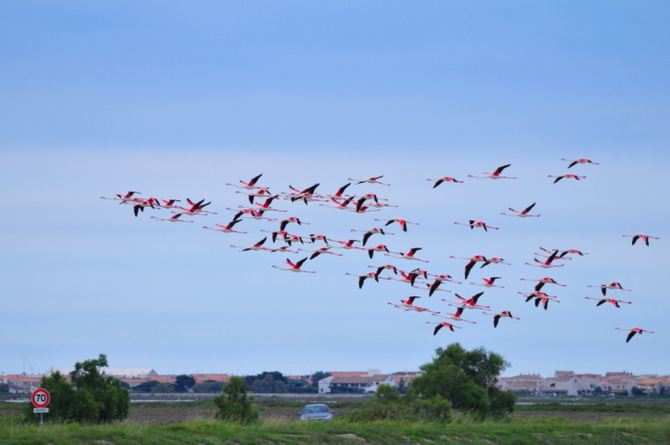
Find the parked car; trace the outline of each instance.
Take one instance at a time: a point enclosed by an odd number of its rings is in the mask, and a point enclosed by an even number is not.
[[[326,404],[309,404],[304,407],[302,412],[300,414],[300,420],[315,420],[328,421],[332,420],[333,413]]]

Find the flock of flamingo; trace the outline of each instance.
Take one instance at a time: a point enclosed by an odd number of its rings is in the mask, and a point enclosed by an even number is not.
[[[345,256],[344,251],[363,251],[371,261],[380,256],[423,263],[430,261],[420,258],[422,247],[414,247],[405,252],[392,251],[384,244],[374,244],[370,238],[395,234],[388,231],[394,227],[403,232],[408,232],[410,226],[420,224],[399,218],[373,218],[382,225],[366,229],[351,229],[351,232],[363,233],[361,239],[334,239],[322,234],[312,233],[300,235],[288,232],[289,225],[303,227],[311,224],[295,216],[282,217],[289,210],[275,207],[275,203],[281,202],[309,204],[356,213],[375,213],[387,208],[395,208],[386,199],[376,193],[350,194],[357,186],[367,184],[388,187],[392,186],[380,180],[383,176],[360,179],[348,178],[348,182],[332,194],[316,194],[319,183],[303,189],[295,188],[289,185],[288,191],[272,194],[269,187],[259,185],[262,173],[247,181],[225,184],[240,189],[235,192],[246,195],[249,205],[225,209],[235,214],[226,224],[204,225],[204,229],[225,233],[247,234],[234,228],[245,219],[261,220],[274,224],[274,230],[262,229],[263,238],[247,246],[230,245],[241,252],[266,251],[305,256],[300,259],[286,259],[284,267],[273,265],[276,269],[297,273],[317,273],[302,267],[322,255]],[[467,299],[454,292],[454,297],[440,300],[456,310],[452,313],[431,310],[414,304],[421,296],[413,295],[396,303],[388,302],[391,306],[408,311],[424,312],[447,321],[425,321],[434,325],[433,336],[443,328],[453,332],[462,328],[454,323],[477,323],[463,317],[465,309],[474,310],[492,317],[493,326],[497,328],[501,318],[519,319],[508,310],[492,311],[490,306],[478,304],[484,292],[479,292]],[[405,270],[390,264],[368,266],[372,271],[360,273],[345,272],[346,276],[356,276],[359,290],[369,280],[397,281],[423,291],[431,298],[435,292],[453,292],[440,286],[446,282],[462,284],[450,275],[431,273],[421,267]],[[217,214],[206,209],[211,203],[204,199],[193,201],[187,198],[184,205],[177,199],[140,198],[135,190],[111,197],[100,197],[131,206],[136,217],[146,209],[168,209],[173,214],[165,218],[151,216],[154,220],[175,223],[195,223],[182,218]],[[561,267],[575,256],[588,255],[576,249],[547,249],[540,247],[533,260],[525,265],[546,269]],[[549,277],[520,279],[537,282],[532,292],[518,292],[525,300],[547,310],[550,302],[559,303],[559,299],[542,291],[545,285],[566,286]],[[618,281],[606,284],[588,286],[601,289],[602,297],[584,297],[597,302],[596,307],[608,303],[617,308],[633,302],[607,297],[607,291],[628,291]],[[501,258],[476,255],[469,257],[448,257],[466,261],[463,272],[465,281],[476,266],[481,269],[491,264],[510,265]],[[467,175],[470,179],[518,179],[501,173],[512,164],[499,166],[493,173],[484,172],[482,176]],[[522,218],[537,218],[542,215],[530,213],[537,203],[533,203],[521,210],[508,209],[511,213],[501,212],[506,216]],[[500,230],[481,221],[471,219],[466,222],[458,221],[453,222],[471,229]],[[500,276],[492,276],[468,284],[490,288],[504,288],[496,283]],[[632,246],[639,240],[649,247],[649,240],[660,238],[640,233],[622,236],[632,238]],[[445,176],[430,180],[435,188],[445,183],[464,183],[452,177]],[[655,332],[635,327],[631,328],[614,328],[628,332],[626,343],[637,334]],[[555,184],[563,179],[581,180],[587,176],[564,174],[550,176]],[[570,163],[568,169],[580,164],[599,164],[587,159],[561,159]],[[313,248],[303,249],[310,244]]]

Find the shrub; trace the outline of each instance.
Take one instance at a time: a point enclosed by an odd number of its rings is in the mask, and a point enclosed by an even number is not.
[[[58,372],[42,378],[41,387],[48,390],[51,396],[47,420],[60,421],[71,421],[85,423],[100,423],[126,419],[128,412],[130,399],[129,392],[121,386],[121,381],[113,377],[100,374],[98,368],[108,366],[105,354],[100,354],[98,360],[89,360],[75,364],[75,369],[70,374],[71,384]],[[32,422],[38,421],[39,416],[33,413],[33,406],[28,404],[24,410],[25,419]]]
[[[248,386],[246,385],[241,377],[233,376],[222,390],[222,394],[214,398],[213,400],[218,409],[215,415],[216,418],[223,421],[233,423],[248,424],[258,421],[259,417],[259,413],[257,409],[253,404],[253,397],[247,397]]]

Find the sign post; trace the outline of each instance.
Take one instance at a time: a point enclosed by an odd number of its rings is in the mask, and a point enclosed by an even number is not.
[[[32,393],[31,397],[31,401],[35,407],[33,411],[36,413],[40,413],[40,425],[43,426],[43,414],[49,412],[49,408],[47,408],[50,402],[50,396],[49,392],[45,389],[39,388]]]

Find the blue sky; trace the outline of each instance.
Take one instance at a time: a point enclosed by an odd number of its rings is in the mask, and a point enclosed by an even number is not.
[[[668,373],[666,316],[668,209],[663,204],[668,195],[669,86],[668,7],[664,2],[420,2],[142,2],[24,2],[0,5],[3,69],[0,75],[0,177],[6,214],[0,225],[7,264],[0,271],[4,320],[0,329],[0,372],[21,372],[27,359],[41,372],[107,353],[111,367],[151,367],[162,373],[217,372],[252,374],[274,369],[290,374],[330,370],[414,370],[431,359],[435,349],[456,340],[468,348],[483,346],[501,354],[513,364],[506,374],[572,369],[577,372],[618,371]],[[322,233],[334,239],[351,239],[351,230],[378,226],[374,218],[402,217],[421,224],[373,240],[399,252],[418,246],[426,265],[348,250],[343,257],[323,255],[304,265],[316,274],[291,274],[270,267],[283,265],[286,254],[238,251],[229,245],[251,245],[277,224],[246,219],[235,227],[249,234],[219,234],[201,226],[227,223],[234,213],[224,209],[246,204],[245,197],[224,184],[258,175],[276,193],[320,182],[319,193],[332,193],[353,178],[381,175],[393,186],[353,185],[346,191],[358,194],[374,192],[398,207],[371,214],[357,214],[281,200],[274,205],[312,225],[288,228],[297,234]],[[442,285],[465,297],[486,290],[480,302],[496,311],[508,309],[522,320],[505,320],[494,330],[490,318],[472,310],[462,330],[433,334],[430,315],[397,310],[386,304],[419,294],[418,305],[449,313],[444,291],[432,296],[399,282],[366,283],[362,290],[347,273],[367,273],[369,265],[391,263],[406,271],[422,265],[430,273],[447,273],[462,282],[464,261],[448,257],[477,255],[500,256],[512,264],[475,269],[463,285]],[[131,208],[98,198],[137,189],[142,197],[207,199],[216,215],[192,217],[194,224],[167,224],[149,218],[169,216],[169,210],[147,211],[135,219]],[[533,285],[519,279],[551,276],[568,287],[543,289],[562,300],[543,311],[522,300]],[[540,246],[589,252],[551,271],[525,266]],[[619,309],[583,299],[599,293],[586,285],[618,281],[633,292],[609,291],[612,297],[634,302]],[[578,165],[569,170],[587,179],[554,183],[547,176],[569,172],[561,158],[590,158],[600,165]],[[509,218],[499,213],[534,203],[541,218]],[[511,180],[469,179],[508,163]],[[452,224],[476,218],[501,229],[486,232]],[[466,283],[495,275],[506,289],[484,289]],[[638,232],[661,237],[648,247],[621,236]],[[618,328],[640,327],[657,333],[635,337],[629,344]],[[447,175],[466,182],[432,187],[426,179]]]

